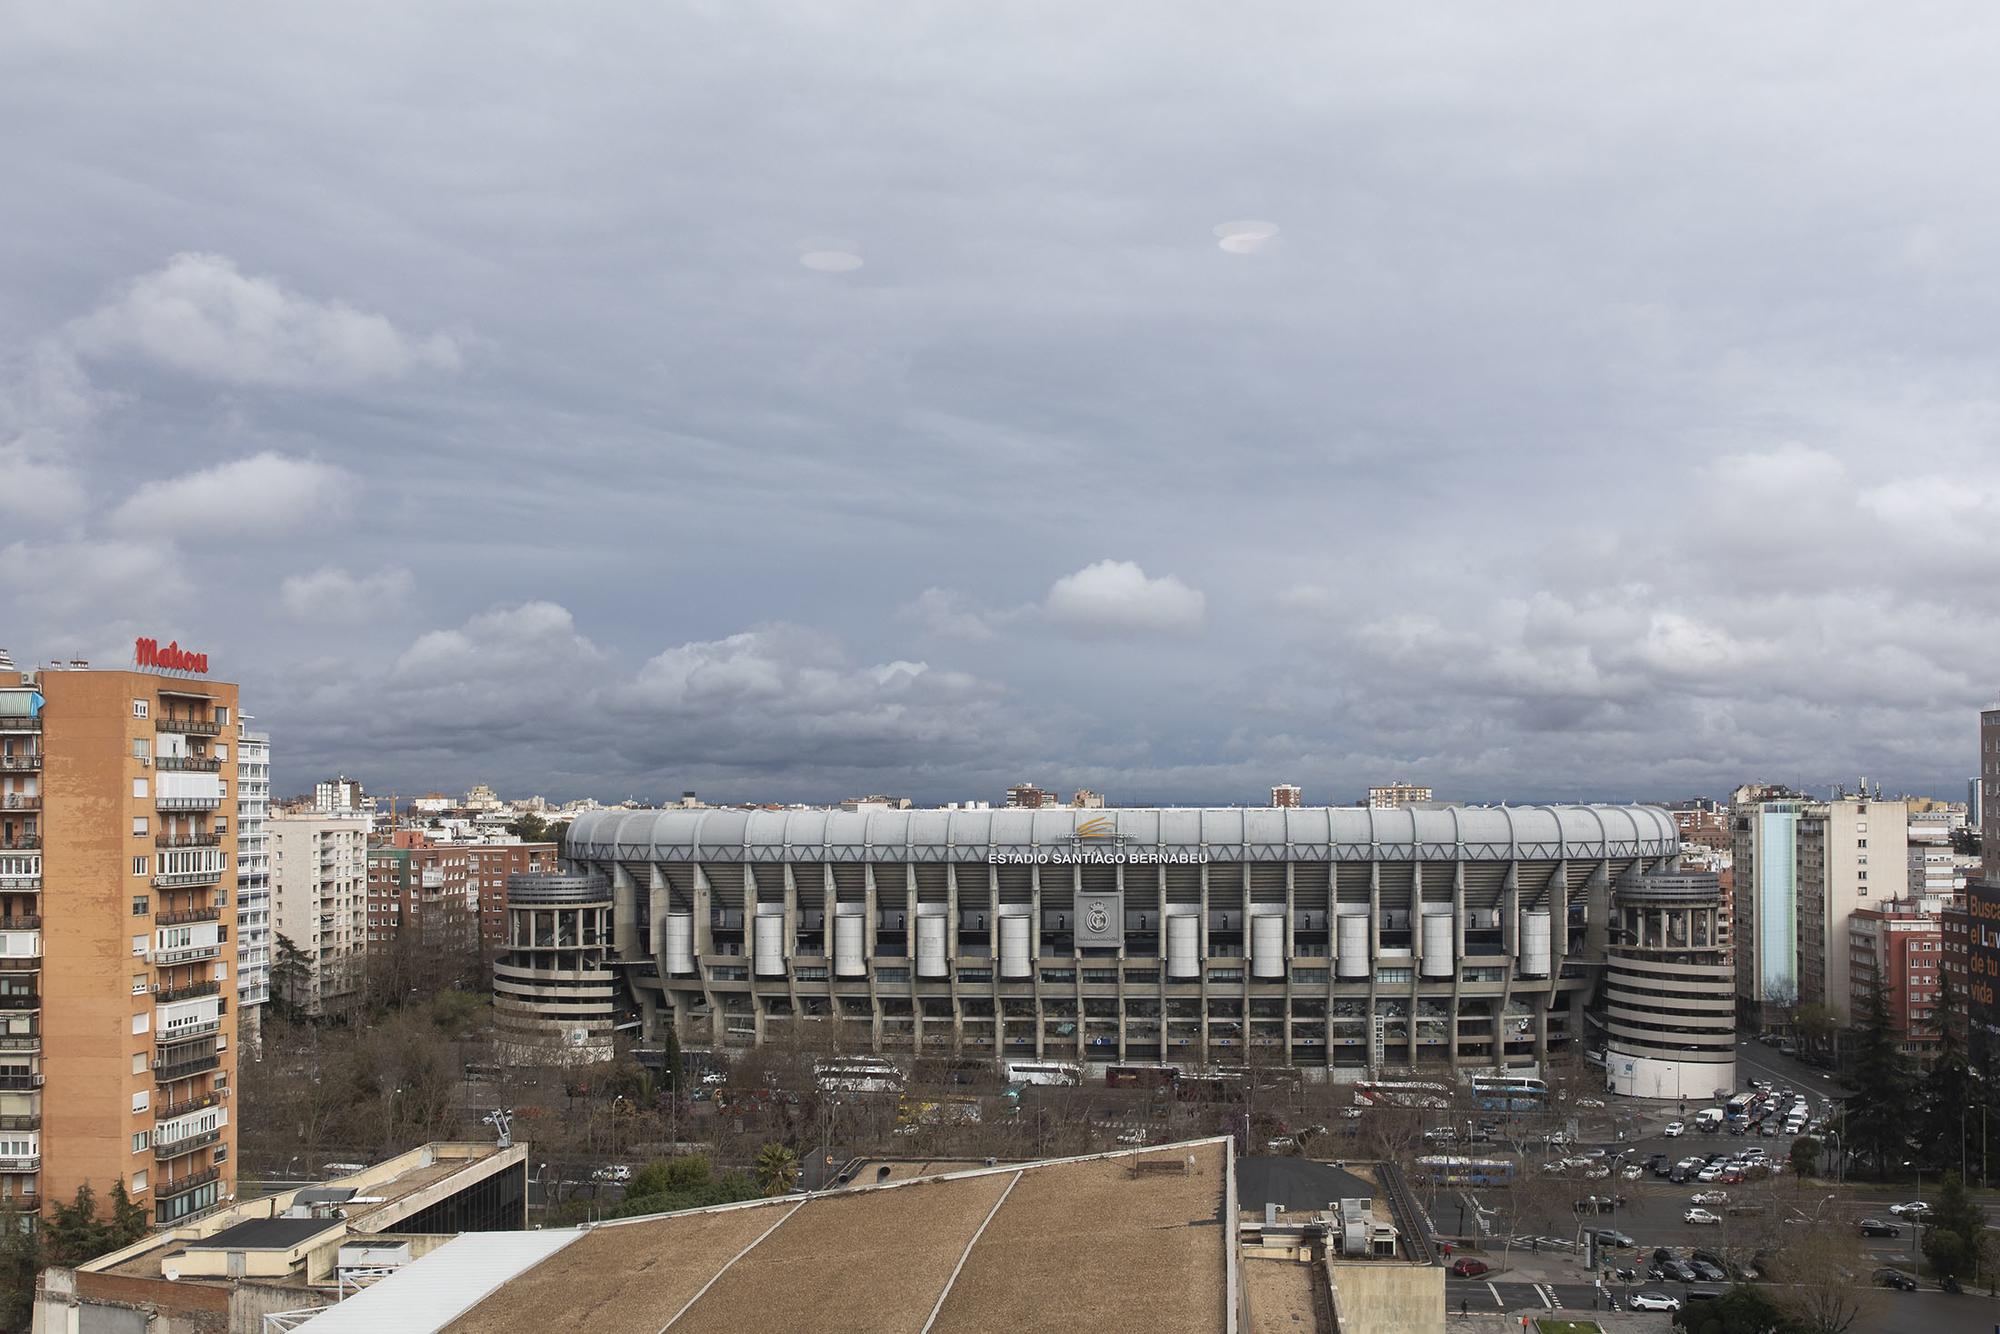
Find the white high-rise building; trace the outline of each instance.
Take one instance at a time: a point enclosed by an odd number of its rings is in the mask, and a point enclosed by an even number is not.
[[[270,890],[267,820],[270,794],[270,745],[268,733],[249,731],[239,716],[237,732],[236,846],[237,876],[236,927],[237,933],[237,985],[239,1012],[239,1038],[254,1056],[261,1055],[261,1013],[269,998]]]
[[[359,1001],[367,933],[367,841],[370,821],[364,816],[336,817],[311,813],[273,816],[266,825],[271,853],[273,986],[280,991],[282,1000],[310,1018],[343,1013]],[[301,967],[295,974],[286,971],[282,938],[301,954]]]

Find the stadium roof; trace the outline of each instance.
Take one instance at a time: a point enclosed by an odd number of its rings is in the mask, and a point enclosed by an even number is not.
[[[599,1334],[806,1329],[961,1334],[1048,1328],[1144,1328],[1151,1334],[1210,1334],[1238,1329],[1230,1141],[1219,1137],[1140,1151],[995,1167],[555,1231],[463,1236],[302,1325],[314,1334],[448,1330],[453,1334],[497,1334],[525,1329],[586,1329]]]
[[[1213,860],[1530,860],[1671,855],[1680,845],[1672,814],[1655,806],[1563,806],[1402,808],[1314,807],[1285,809],[1167,808],[992,810],[745,811],[720,809],[605,810],[582,813],[568,828],[565,851],[573,858],[607,861],[985,861],[990,853],[1015,854],[1046,848],[1131,846],[1199,850]]]

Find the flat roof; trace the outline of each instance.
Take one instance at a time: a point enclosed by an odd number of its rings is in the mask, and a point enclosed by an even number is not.
[[[149,1236],[141,1242],[88,1263],[82,1269],[133,1277],[162,1278],[163,1265],[187,1249],[215,1248],[214,1238],[253,1223],[314,1223],[320,1232],[343,1226],[351,1233],[363,1235],[390,1229],[415,1194],[463,1174],[467,1183],[507,1166],[507,1160],[525,1157],[515,1149],[501,1149],[489,1142],[432,1142],[350,1174],[320,1184],[241,1201]],[[286,1220],[277,1216],[293,1204],[342,1196],[339,1206],[346,1219]],[[240,1243],[234,1249],[252,1248]]]
[[[303,1242],[327,1232],[346,1229],[346,1220],[335,1217],[296,1218],[277,1217],[247,1220],[187,1244],[187,1250],[289,1250]]]
[[[307,1322],[314,1334],[445,1329],[455,1334],[508,1334],[526,1328],[587,1328],[594,1334],[715,1334],[752,1329],[811,1328],[822,1331],[932,1330],[944,1334],[1076,1326],[1144,1328],[1151,1334],[1205,1334],[1234,1329],[1235,1256],[1229,1139],[1215,1138],[1143,1150],[969,1170],[539,1234],[572,1239],[493,1283],[489,1272],[441,1273],[433,1262],[450,1248],[418,1260],[336,1308],[346,1323]],[[449,1305],[436,1291],[454,1283],[463,1299],[445,1322],[424,1323]],[[451,1245],[479,1244],[478,1233]]]

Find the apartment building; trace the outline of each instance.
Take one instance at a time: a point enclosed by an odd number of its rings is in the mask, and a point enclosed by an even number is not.
[[[1062,803],[1056,792],[1044,789],[1032,783],[1019,783],[1008,788],[1005,803],[1008,808],[1025,809],[1035,809],[1059,807]]]
[[[367,852],[369,821],[365,816],[335,816],[309,812],[275,813],[268,822],[273,939],[272,985],[286,1005],[311,1018],[342,1014],[360,1001],[368,935]]]
[[[317,813],[334,815],[351,816],[363,814],[367,809],[368,804],[360,782],[341,775],[331,779],[323,780],[315,784],[313,808]]]
[[[1834,1011],[1843,1025],[1853,1020],[1847,925],[1854,911],[1879,907],[1902,896],[1908,887],[1907,808],[1905,803],[1852,797],[1810,806],[1800,821],[1797,864],[1799,999],[1802,1004],[1821,1004]]]
[[[1303,807],[1303,792],[1301,786],[1294,784],[1276,784],[1270,788],[1270,807],[1281,809],[1291,809]]]
[[[1937,1046],[1939,1016],[1936,1010],[1941,974],[1944,968],[1944,943],[1938,919],[1903,905],[1891,903],[1878,908],[1858,908],[1850,915],[1848,929],[1849,1011],[1865,1015],[1871,992],[1878,980],[1883,989],[1891,1027],[1900,1037],[1904,1051],[1921,1059]]]
[[[222,913],[236,887],[229,788],[237,777],[228,752],[238,697],[235,685],[207,679],[207,657],[141,639],[132,670],[88,670],[86,664],[22,672],[0,654],[0,1194],[31,1210],[89,1184],[102,1199],[117,1181],[163,1225],[188,1217],[234,1193],[235,1133],[228,1114],[236,1054],[237,1010],[229,1004],[231,947]]]
[[[461,844],[419,844],[410,846],[369,848],[367,855],[368,897],[368,929],[372,941],[384,941],[412,931],[433,949],[473,949],[477,934],[478,900],[470,879],[471,847]]]
[[[1826,1005],[1844,1024],[1852,1018],[1847,923],[1853,912],[1900,897],[1908,885],[1906,804],[1854,796],[1821,803],[1791,796],[1762,797],[1764,788],[1731,812],[1736,911],[1732,928],[1738,1001],[1762,1027],[1787,1024],[1793,1007],[1802,1004]]]
[[[236,736],[236,828],[237,891],[236,895],[238,1027],[244,1048],[254,1055],[261,1052],[261,1016],[268,1000],[271,926],[268,836],[266,829],[270,798],[270,740],[267,733],[250,731],[245,720],[239,717]]]
[[[1430,802],[1434,799],[1431,787],[1397,781],[1386,785],[1373,786],[1368,789],[1366,804],[1370,809],[1397,809]]]
[[[518,874],[530,875],[554,872],[559,869],[559,846],[552,842],[530,843],[472,844],[466,848],[468,885],[476,902],[483,956],[490,959],[508,947],[509,929],[507,898],[509,877]]]

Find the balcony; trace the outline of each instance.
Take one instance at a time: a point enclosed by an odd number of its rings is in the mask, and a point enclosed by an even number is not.
[[[12,992],[8,993],[0,993],[0,1011],[29,1011],[39,1009],[41,1004],[39,994],[34,992]]]
[[[42,926],[42,917],[38,914],[27,914],[8,917],[0,917],[0,931],[21,930],[39,930]]]
[[[221,803],[221,795],[219,791],[211,794],[177,795],[158,795],[155,800],[156,809],[163,811],[201,811],[217,809]]]
[[[32,1113],[0,1115],[0,1131],[31,1131],[40,1129],[42,1119],[39,1112]]]
[[[20,892],[39,891],[42,887],[42,864],[40,855],[23,856],[0,856],[0,890]]]
[[[27,1172],[38,1171],[40,1166],[40,1157],[38,1152],[27,1156],[0,1156],[0,1172]]]
[[[162,712],[155,717],[156,732],[178,733],[185,735],[213,737],[220,734],[220,725],[210,717],[198,717],[191,714],[181,714]]]
[[[31,1034],[0,1034],[0,1052],[16,1052],[35,1053],[41,1051],[42,1037],[38,1032]]]
[[[222,834],[215,832],[199,832],[182,834],[160,834],[155,837],[155,847],[162,850],[199,848],[215,848],[221,846]]]
[[[218,1069],[220,1062],[220,1054],[211,1052],[200,1056],[183,1060],[169,1061],[163,1058],[154,1060],[152,1067],[156,1083],[163,1084]]]
[[[38,733],[42,731],[42,718],[40,714],[32,715],[0,715],[0,733],[12,733],[25,732]]]
[[[183,1137],[177,1140],[153,1145],[155,1160],[167,1160],[187,1154],[216,1143],[221,1137],[221,1130],[215,1129]]]
[[[221,1030],[220,1018],[179,1026],[172,1029],[157,1031],[155,1035],[156,1045],[161,1048],[200,1038],[212,1037]]]
[[[157,948],[151,952],[151,960],[157,966],[171,966],[185,963],[216,959],[220,957],[222,946],[219,942],[178,947],[169,949]],[[1,1003],[0,1008],[6,1008]]]
[[[163,755],[156,758],[154,768],[164,772],[196,772],[217,773],[221,772],[221,762],[218,758],[199,756],[179,756]]]
[[[43,767],[43,753],[37,750],[24,753],[0,756],[0,772],[25,772],[38,771]]]
[[[41,1088],[45,1077],[40,1072],[22,1072],[9,1071],[0,1073],[0,1091],[18,1092],[35,1090]]]
[[[172,1180],[162,1180],[154,1186],[155,1199],[162,1199],[184,1194],[197,1188],[220,1179],[220,1168],[212,1167]]]
[[[165,1122],[190,1112],[204,1109],[218,1105],[222,1099],[220,1092],[212,1091],[174,1103],[163,1105],[156,1109],[156,1119],[161,1122]]]
[[[39,851],[42,846],[41,836],[34,832],[0,835],[0,851]]]
[[[221,913],[220,906],[210,906],[156,912],[154,919],[157,925],[164,926],[183,925],[193,923],[218,921]],[[156,877],[155,885],[162,882]]]
[[[220,993],[220,983],[211,980],[189,983],[174,987],[153,986],[152,994],[156,1002],[161,1004],[216,995]]]
[[[8,793],[0,797],[0,809],[11,811],[39,811],[42,807],[42,798],[40,793]]]

